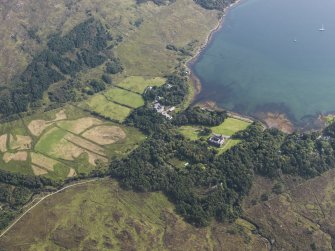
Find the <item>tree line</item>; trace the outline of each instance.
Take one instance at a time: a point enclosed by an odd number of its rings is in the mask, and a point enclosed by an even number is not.
[[[214,9],[222,11],[228,6],[233,3],[237,1],[235,0],[194,0],[194,2],[198,4],[204,8],[207,9],[212,10]]]
[[[47,44],[48,48],[41,52],[39,55],[35,56],[22,74],[14,79],[11,87],[0,90],[0,113],[3,117],[26,111],[30,108],[37,106],[42,98],[44,93],[53,84],[63,81],[58,87],[49,91],[48,96],[52,102],[66,102],[75,99],[76,94],[75,90],[80,84],[74,81],[77,73],[85,69],[94,68],[106,62],[106,72],[114,74],[118,73],[123,70],[121,62],[116,58],[109,56],[108,49],[108,42],[113,40],[112,36],[101,23],[93,18],[90,18],[72,29],[69,33],[63,36],[59,34],[54,34],[50,36]],[[91,83],[84,83],[89,85],[92,90],[103,89],[96,85],[92,87]],[[109,81],[106,75],[104,80]]]

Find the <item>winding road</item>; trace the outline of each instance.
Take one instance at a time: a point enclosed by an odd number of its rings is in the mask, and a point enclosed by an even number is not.
[[[21,215],[9,226],[0,234],[0,238],[1,238],[13,227],[29,212],[38,205],[44,200],[49,197],[50,197],[67,189],[80,185],[96,181],[103,179],[104,178],[97,178],[73,184],[64,187],[43,197],[35,204],[29,208]],[[29,204],[34,203],[35,199]]]

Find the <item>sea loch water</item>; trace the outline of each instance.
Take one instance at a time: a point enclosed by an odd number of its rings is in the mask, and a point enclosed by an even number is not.
[[[297,124],[303,124],[306,118],[320,114],[321,113],[335,112],[335,0],[243,0],[240,4],[229,10],[224,20],[224,25],[214,36],[212,40],[192,66],[192,70],[202,83],[202,90],[196,101],[212,100],[224,108],[244,114],[254,116],[261,112],[284,112]],[[319,31],[323,24],[326,31]]]

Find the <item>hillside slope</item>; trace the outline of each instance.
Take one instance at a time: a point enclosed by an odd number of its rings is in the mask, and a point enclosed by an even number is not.
[[[0,246],[5,250],[129,250],[237,250],[267,250],[267,242],[261,237],[251,233],[252,225],[241,220],[236,224],[227,225],[221,224],[214,224],[206,228],[196,228],[186,223],[174,213],[174,206],[160,193],[137,193],[121,190],[115,181],[99,181],[72,188],[48,198],[30,212],[0,240]]]

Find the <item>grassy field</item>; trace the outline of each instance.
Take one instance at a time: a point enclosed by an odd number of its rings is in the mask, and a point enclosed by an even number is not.
[[[226,136],[231,136],[237,132],[245,129],[251,124],[249,123],[238,119],[232,118],[227,118],[221,125],[213,127],[210,127],[213,133],[220,134],[222,134]],[[191,140],[197,140],[201,138],[202,137],[198,134],[201,132],[202,128],[198,126],[191,126],[187,125],[189,126],[182,126],[178,129],[180,133],[184,135],[186,137]],[[221,154],[240,142],[240,140],[232,139],[227,139],[225,144],[219,149],[219,154]],[[207,138],[209,137],[204,137]]]
[[[137,108],[144,105],[144,101],[141,95],[128,91],[118,88],[112,88],[105,92],[104,94],[107,99],[124,105],[129,106],[133,108]]]
[[[186,125],[188,126],[182,126],[178,128],[179,132],[187,138],[191,140],[196,140],[200,139],[199,132],[200,134],[201,128],[196,126],[192,126]]]
[[[174,213],[174,207],[162,193],[136,193],[122,190],[114,180],[107,180],[87,184],[72,188],[45,200],[28,214],[11,230],[0,240],[0,246],[6,250],[85,250],[228,250],[267,250],[264,241],[258,236],[251,233],[249,225],[240,220],[235,224],[228,225],[213,223],[210,227],[197,229],[186,223]]]
[[[127,116],[131,113],[131,109],[114,103],[107,100],[104,95],[100,94],[96,95],[89,100],[88,100],[86,104],[88,105],[89,109],[103,116],[116,121],[123,122]]]
[[[52,152],[56,144],[57,144],[68,134],[65,130],[55,127],[54,127],[43,135],[38,142],[35,147],[35,150],[39,152],[45,153],[49,153]]]
[[[74,174],[84,173],[88,173],[97,167],[95,161],[98,159],[106,163],[109,159],[119,158],[129,153],[145,139],[144,135],[134,128],[129,128],[120,124],[108,122],[104,120],[95,118],[78,108],[69,105],[64,108],[50,111],[45,113],[38,114],[16,121],[9,123],[1,124],[0,130],[0,169],[23,174],[38,175],[44,175],[49,178],[62,180]],[[96,139],[102,139],[108,143],[102,144],[93,141]],[[88,135],[84,134],[87,130],[92,130]]]
[[[221,125],[214,127],[211,128],[213,132],[213,133],[227,135],[227,136],[231,136],[235,133],[242,130],[246,129],[250,124],[251,123],[247,122],[237,119],[233,118],[227,118]]]
[[[139,76],[132,76],[124,79],[124,80],[117,84],[117,86],[142,94],[148,86],[160,86],[164,84],[166,80],[165,79],[160,77],[150,78],[146,79],[145,77]]]

